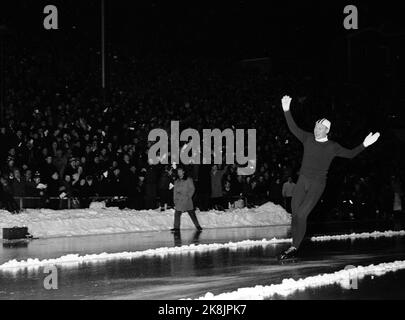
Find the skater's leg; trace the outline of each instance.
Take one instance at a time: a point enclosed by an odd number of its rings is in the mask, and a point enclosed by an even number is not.
[[[322,182],[314,181],[310,181],[309,188],[307,192],[304,200],[301,204],[296,210],[295,223],[295,228],[293,234],[293,247],[298,249],[305,235],[307,224],[307,220],[308,216],[316,205],[322,195],[325,188],[325,183],[321,181]]]
[[[181,216],[182,212],[177,210],[175,210],[174,217],[174,228],[175,230],[180,229],[180,224]]]
[[[308,190],[308,180],[305,176],[300,176],[295,187],[294,186],[292,199],[291,201],[292,213],[296,212],[298,208],[303,202],[305,198],[306,193]]]
[[[298,209],[303,202],[305,198],[307,190],[306,188],[307,182],[306,184],[307,179],[303,176],[300,176],[294,189],[291,204],[291,211],[292,217],[291,232],[294,239],[294,235],[298,234],[299,221],[298,218]]]
[[[201,227],[199,223],[196,215],[195,210],[192,210],[188,211],[190,217],[194,224],[197,229],[201,229]]]

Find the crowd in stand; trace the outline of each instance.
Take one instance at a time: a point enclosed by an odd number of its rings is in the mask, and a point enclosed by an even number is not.
[[[68,62],[63,64],[63,71],[54,64],[52,72],[59,71],[63,76],[56,74],[42,74],[48,57],[26,55],[22,52],[8,57],[6,108],[5,121],[0,128],[0,158],[2,205],[12,212],[20,210],[11,197],[36,197],[42,199],[41,206],[52,207],[51,198],[77,198],[76,207],[87,207],[93,197],[126,197],[125,207],[139,209],[153,209],[172,205],[171,184],[176,173],[172,166],[148,162],[148,151],[151,144],[146,140],[151,129],[160,128],[170,131],[170,121],[179,119],[181,129],[189,128],[202,129],[257,128],[257,168],[253,176],[237,176],[237,165],[188,165],[187,169],[196,186],[195,203],[202,211],[211,208],[224,209],[242,199],[249,205],[257,205],[269,201],[284,205],[282,187],[289,177],[295,179],[301,159],[301,146],[288,131],[279,102],[281,96],[285,91],[286,78],[270,77],[268,72],[242,68],[233,64],[195,61],[188,63],[136,60],[126,56],[111,56],[110,89],[107,95],[107,102],[103,103],[96,86],[97,78],[94,72],[81,70],[77,64],[70,67]],[[355,165],[338,165],[332,173],[348,185],[340,190],[349,190],[337,199],[353,201],[359,197],[369,197],[375,210],[377,200],[372,196],[380,192],[376,185],[386,189],[386,199],[379,199],[378,208],[386,207],[392,197],[394,185],[402,198],[401,183],[403,171],[387,174],[394,179],[381,182],[374,172],[365,173],[372,165],[367,158],[360,156]],[[305,81],[290,83],[290,88],[294,87],[297,121],[309,130],[316,114],[313,102],[307,95],[308,89]],[[335,134],[336,139],[349,134],[362,138],[351,125],[337,118],[340,128]],[[309,113],[301,111],[311,107]],[[375,154],[382,151],[376,147]],[[363,198],[355,203],[364,203]]]

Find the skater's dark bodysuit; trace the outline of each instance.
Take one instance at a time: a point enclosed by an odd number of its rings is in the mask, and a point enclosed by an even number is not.
[[[328,135],[331,127],[331,123],[328,119],[323,119],[316,122],[313,134],[302,130],[295,124],[290,112],[290,106],[292,99],[288,96],[284,96],[281,101],[283,110],[290,130],[304,145],[304,153],[298,181],[294,189],[292,199],[292,229],[293,245],[279,256],[280,261],[296,257],[297,253],[305,234],[307,217],[318,202],[325,188],[328,170],[332,161],[335,157],[353,158],[363,150],[376,142],[380,138],[380,133],[371,133],[366,137],[361,145],[351,150],[344,148],[337,143],[328,140]]]
[[[303,143],[304,149],[303,158],[298,181],[294,189],[292,200],[292,225],[293,247],[298,249],[304,237],[306,231],[307,217],[315,206],[321,197],[326,185],[327,174],[331,163],[334,157],[353,158],[366,148],[363,144],[351,150],[343,147],[337,143],[329,140],[322,142],[317,141],[313,133],[307,132],[299,128],[294,121],[290,111],[284,112],[290,131]]]

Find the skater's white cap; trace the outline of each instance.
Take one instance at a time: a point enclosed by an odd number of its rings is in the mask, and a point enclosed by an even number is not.
[[[321,124],[328,128],[329,131],[331,127],[331,122],[325,118],[323,119],[322,119],[316,122]]]

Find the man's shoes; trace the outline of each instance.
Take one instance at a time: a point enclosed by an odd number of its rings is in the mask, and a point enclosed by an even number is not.
[[[278,260],[280,261],[292,259],[297,258],[298,251],[295,247],[291,247],[278,256]]]

